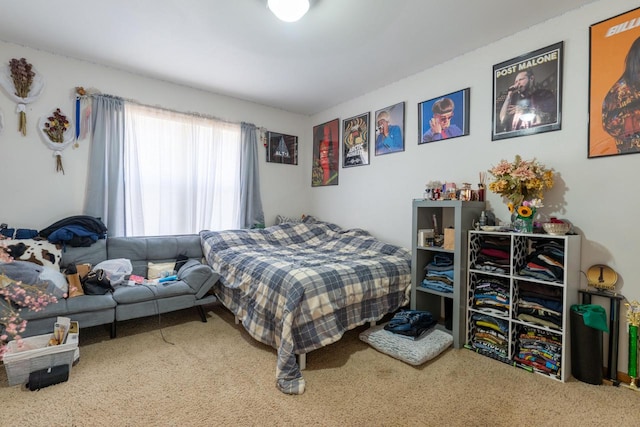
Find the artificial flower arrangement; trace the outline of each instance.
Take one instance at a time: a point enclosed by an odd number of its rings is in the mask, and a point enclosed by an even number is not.
[[[542,200],[544,196],[544,191],[553,187],[554,181],[554,171],[545,167],[535,159],[529,160],[524,160],[517,154],[513,162],[502,160],[488,171],[493,177],[493,181],[489,183],[489,190],[502,196],[509,201],[508,206],[511,213],[515,212],[520,216],[526,218],[531,217],[537,208],[542,207]]]
[[[27,320],[21,318],[21,310],[24,308],[34,311],[41,311],[49,304],[57,302],[57,298],[45,292],[39,287],[12,280],[2,272],[2,263],[8,263],[13,261],[12,257],[5,246],[0,241],[0,324],[4,325],[4,330],[0,336],[0,361],[7,349],[6,343],[11,340],[17,340],[19,348],[22,344],[22,339],[21,334],[26,330]]]

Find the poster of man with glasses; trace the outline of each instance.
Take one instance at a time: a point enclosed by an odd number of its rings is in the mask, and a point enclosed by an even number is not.
[[[469,97],[470,89],[469,88],[423,102],[418,105],[419,109],[418,116],[419,114],[420,137],[419,144],[449,139],[469,134]]]

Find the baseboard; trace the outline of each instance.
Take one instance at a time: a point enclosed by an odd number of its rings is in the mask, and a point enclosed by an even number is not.
[[[617,375],[617,380],[621,382],[622,383],[630,384],[631,382],[631,378],[628,374],[620,372],[618,372]]]
[[[603,385],[614,386],[620,386],[629,387],[631,382],[631,377],[626,373],[618,371],[616,377],[617,383],[610,379],[606,378],[607,372],[606,368],[603,372]],[[640,386],[637,380],[635,384]]]

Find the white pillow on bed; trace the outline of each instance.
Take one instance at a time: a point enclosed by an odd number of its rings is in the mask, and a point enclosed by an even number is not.
[[[359,334],[360,340],[364,341],[377,350],[411,365],[418,366],[437,356],[453,344],[453,338],[451,334],[436,328],[423,334],[420,338],[413,340],[399,335],[384,329],[385,324],[372,327]]]

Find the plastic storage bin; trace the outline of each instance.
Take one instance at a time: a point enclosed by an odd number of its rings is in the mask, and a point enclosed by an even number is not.
[[[7,345],[7,351],[3,357],[3,361],[7,374],[8,382],[10,386],[28,383],[30,373],[38,370],[60,365],[68,364],[70,371],[74,358],[74,353],[78,347],[78,341],[60,345],[47,347],[49,340],[53,334],[47,334],[24,338],[22,347],[18,347],[18,341],[10,341]]]
[[[575,305],[570,311],[571,349],[571,373],[577,379],[583,382],[596,385],[601,385],[603,380],[603,332],[599,330],[586,325],[584,321],[584,313],[580,312]]]

